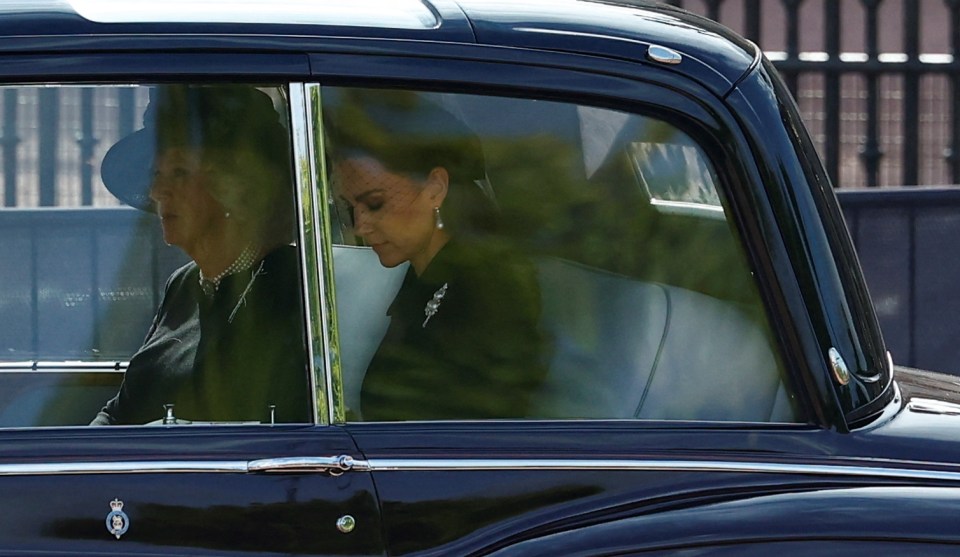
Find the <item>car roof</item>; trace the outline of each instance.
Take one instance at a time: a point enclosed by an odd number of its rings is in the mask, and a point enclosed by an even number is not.
[[[687,67],[696,66],[696,75],[720,92],[725,92],[759,61],[759,51],[757,47],[716,22],[659,2],[579,0],[459,0],[459,4],[469,18],[479,43],[563,51],[630,60],[649,60],[648,49],[650,45],[665,47],[680,54]]]
[[[346,38],[426,41],[432,43],[463,43],[562,52],[633,61],[650,62],[649,45],[667,48],[681,56],[673,71],[690,74],[720,94],[727,92],[758,60],[759,52],[753,44],[715,22],[668,5],[642,0],[352,0],[346,3],[341,0],[165,0],[161,2],[132,2],[128,0],[0,0],[0,52],[66,51],[90,48],[93,40],[108,38],[164,37],[175,43],[177,37],[220,36],[284,39],[296,38],[299,50],[311,39],[319,43]],[[129,43],[115,42],[116,48],[129,50]],[[282,41],[273,46],[283,49]]]

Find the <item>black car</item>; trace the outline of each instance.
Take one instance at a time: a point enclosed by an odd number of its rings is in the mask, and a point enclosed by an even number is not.
[[[234,555],[589,555],[952,554],[960,542],[953,520],[960,508],[960,392],[956,378],[896,367],[887,351],[834,194],[788,91],[758,47],[713,22],[659,3],[591,0],[272,2],[40,0],[0,3],[0,135],[4,205],[0,212],[0,553],[7,555]]]

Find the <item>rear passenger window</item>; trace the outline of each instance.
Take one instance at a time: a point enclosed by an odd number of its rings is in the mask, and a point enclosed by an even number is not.
[[[0,88],[3,204],[0,213],[0,426],[135,425],[154,423],[269,423],[314,421],[307,369],[296,235],[286,87],[273,84],[194,84],[71,86],[8,86]]]
[[[328,87],[321,91],[327,194],[334,216],[334,267],[341,368],[348,419],[367,421],[470,419],[622,419],[797,422],[776,345],[736,228],[727,219],[721,176],[696,140],[670,122],[643,115],[557,102],[471,95]]]

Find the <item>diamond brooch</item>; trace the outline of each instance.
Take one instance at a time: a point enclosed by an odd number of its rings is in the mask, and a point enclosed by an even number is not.
[[[425,328],[428,322],[437,312],[444,297],[449,283],[444,283],[433,295],[432,299],[427,302],[424,311],[426,317],[421,327]]]

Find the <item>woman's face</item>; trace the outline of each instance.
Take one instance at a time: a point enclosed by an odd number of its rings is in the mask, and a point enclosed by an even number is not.
[[[441,166],[433,170],[425,181],[420,181],[389,171],[373,158],[344,159],[335,165],[334,170],[338,193],[348,204],[352,211],[354,232],[374,250],[383,266],[394,267],[409,260],[417,273],[421,274],[449,237],[445,232],[436,228],[434,209],[442,204],[447,188],[447,173]]]
[[[224,207],[209,193],[208,184],[209,174],[202,170],[200,155],[194,150],[181,147],[173,147],[161,151],[156,157],[150,196],[155,204],[157,213],[160,218],[165,242],[179,247],[195,259],[202,242],[215,237],[222,232],[226,220]]]

